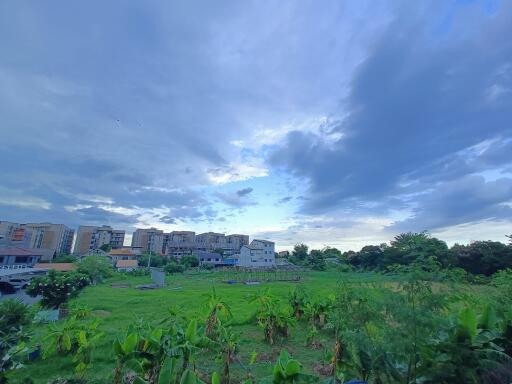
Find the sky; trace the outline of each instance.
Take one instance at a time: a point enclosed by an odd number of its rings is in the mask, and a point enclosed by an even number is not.
[[[168,231],[185,230],[243,233],[274,241],[279,251],[303,242],[316,249],[331,245],[344,251],[389,241],[396,233],[426,230],[451,244],[482,240],[506,241],[505,235],[512,233],[512,22],[512,1],[342,1],[334,0],[214,1],[69,1],[50,4],[37,1],[3,0],[0,9],[0,221],[63,223],[75,229],[80,225],[108,225],[131,232],[136,228],[155,227]]]

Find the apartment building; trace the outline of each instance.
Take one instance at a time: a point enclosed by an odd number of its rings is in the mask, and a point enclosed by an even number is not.
[[[110,245],[112,249],[115,249],[123,247],[125,234],[125,230],[116,230],[109,226],[103,226],[100,227],[96,226],[80,226],[78,230],[77,236],[74,249],[74,253],[78,255],[85,255],[92,251],[99,249],[104,245]]]
[[[132,247],[140,248],[144,251],[150,252],[158,254],[162,254],[165,252],[164,243],[164,235],[163,231],[155,228],[151,228],[149,229],[138,229],[133,233],[132,240]]]
[[[185,255],[189,255],[193,253],[196,249],[196,236],[195,232],[191,231],[171,231],[168,235],[167,241],[165,249],[165,253],[169,256],[180,258]]]
[[[240,254],[236,256],[237,261],[236,265],[242,267],[247,267],[251,268],[258,267],[263,267],[267,268],[275,266],[275,244],[272,242],[264,240],[259,240],[255,239],[248,245],[244,245],[240,250]]]
[[[38,249],[45,250],[43,260],[49,259],[58,254],[70,254],[75,231],[62,224],[44,223],[28,223],[24,224],[2,221],[0,223],[0,246],[10,246],[21,247],[31,249]]]
[[[200,234],[190,231],[174,231],[169,234],[165,249],[167,255],[174,257],[180,258],[185,255],[197,254],[200,252],[210,252],[215,251],[221,253],[225,256],[231,256],[239,253],[242,246],[249,244],[249,236],[239,234],[225,235],[221,233],[209,232]]]

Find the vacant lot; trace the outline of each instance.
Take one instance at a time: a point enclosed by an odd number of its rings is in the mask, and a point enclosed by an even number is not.
[[[301,284],[313,297],[322,298],[334,293],[341,281],[360,283],[375,283],[390,286],[395,285],[396,278],[367,273],[308,272],[299,283],[281,282],[263,283],[259,285],[227,284],[222,281],[224,277],[221,273],[187,274],[168,277],[168,286],[162,289],[141,291],[134,287],[138,284],[149,283],[149,277],[128,277],[120,275],[100,285],[87,287],[74,301],[91,307],[95,316],[101,319],[100,329],[106,334],[94,351],[92,368],[88,372],[88,377],[97,379],[101,382],[109,382],[115,362],[112,350],[112,343],[119,336],[123,334],[128,326],[139,319],[155,324],[167,316],[169,308],[178,306],[185,317],[199,316],[204,319],[204,303],[207,295],[214,288],[219,296],[230,305],[234,318],[235,330],[241,333],[241,344],[238,356],[240,361],[233,364],[234,377],[245,377],[249,368],[256,377],[269,376],[273,362],[281,348],[286,348],[299,360],[304,364],[305,371],[311,373],[324,362],[327,351],[332,349],[332,340],[327,332],[317,335],[318,343],[316,350],[305,346],[307,330],[305,325],[299,322],[293,327],[290,338],[284,342],[271,346],[264,342],[262,329],[252,320],[255,312],[255,304],[249,301],[250,296],[264,289],[268,288],[286,304],[289,293],[297,284]],[[24,368],[13,373],[13,382],[21,382],[25,378],[31,378],[36,383],[46,383],[49,379],[59,376],[69,376],[73,374],[73,364],[70,357],[51,356],[46,359],[29,364]],[[213,356],[206,352],[199,355],[199,362],[204,369],[210,370],[219,369]],[[42,324],[35,329],[36,339],[41,339],[48,327]],[[259,354],[255,364],[249,365],[249,360],[255,351]],[[130,287],[114,287],[124,285]]]

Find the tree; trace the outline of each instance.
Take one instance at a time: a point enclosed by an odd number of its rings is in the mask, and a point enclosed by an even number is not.
[[[112,250],[112,246],[109,244],[104,244],[100,247],[100,251],[101,250],[108,253],[109,252]]]
[[[105,257],[101,256],[88,256],[80,261],[77,271],[81,273],[85,274],[89,276],[92,283],[95,284],[99,283],[105,278],[111,276],[113,271],[111,262]]]
[[[298,244],[296,244],[292,253],[292,258],[295,260],[300,261],[304,261],[308,256],[308,246],[302,243]]]
[[[358,252],[355,253],[348,258],[349,263],[357,267],[365,269],[373,269],[378,267],[382,265],[384,260],[383,259],[384,253],[383,249],[379,246],[370,245],[364,247]]]
[[[455,244],[451,250],[456,259],[456,265],[474,274],[478,274],[491,275],[500,270],[508,268],[512,268],[512,248],[500,242],[488,241],[476,241],[468,245],[463,245]]]
[[[445,242],[430,236],[427,232],[415,233],[409,232],[397,235],[391,243],[391,246],[384,249],[384,266],[388,266],[396,264],[408,265],[432,257],[444,267],[453,265],[454,261],[450,252]]]
[[[341,251],[336,248],[326,247],[322,250],[323,256],[325,258],[336,258],[340,260],[342,260],[343,259]]]
[[[185,266],[179,264],[174,262],[169,262],[171,263],[166,264],[164,268],[164,271],[169,274],[179,273],[183,273],[185,270],[186,269]]]
[[[506,235],[506,236],[509,240],[509,246],[512,246],[512,234],[510,235]]]
[[[35,297],[38,295],[42,295],[41,303],[44,307],[51,308],[57,308],[64,303],[70,298],[76,295],[79,291],[81,289],[90,283],[90,279],[88,275],[80,273],[74,272],[63,273],[50,270],[47,276],[33,278],[26,291],[30,296]]]
[[[187,268],[196,267],[200,266],[199,265],[199,261],[197,257],[193,255],[191,256],[183,256],[180,261],[181,264]]]
[[[150,263],[150,267],[161,267],[166,265],[168,261],[168,260],[161,255],[144,253],[139,259],[138,264],[142,267],[148,267],[148,263],[149,259],[151,259]]]

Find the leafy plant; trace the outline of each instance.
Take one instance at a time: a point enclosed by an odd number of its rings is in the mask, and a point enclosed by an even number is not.
[[[76,295],[83,287],[87,286],[90,283],[89,276],[81,273],[71,272],[64,273],[51,270],[46,277],[35,277],[25,291],[30,295],[34,297],[38,295],[42,295],[41,303],[44,307],[51,308],[57,308],[64,303],[70,298]]]

